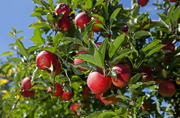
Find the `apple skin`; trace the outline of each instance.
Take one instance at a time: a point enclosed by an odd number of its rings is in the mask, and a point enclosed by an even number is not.
[[[83,90],[83,94],[82,94],[84,98],[88,98],[90,96],[89,91],[90,93],[90,90],[88,86],[85,86]]]
[[[145,81],[148,82],[149,81],[153,81],[155,79],[151,76],[152,74],[152,72],[150,68],[145,66],[144,66],[139,69],[141,73],[145,73],[144,76],[146,76]],[[143,80],[142,80],[142,76],[139,81],[143,81],[145,80]]]
[[[74,58],[74,64],[75,66],[80,63],[85,62],[84,60]],[[78,55],[82,53],[87,53],[88,51],[83,50],[79,52],[75,55]],[[79,67],[77,68],[81,69],[79,70],[86,71],[86,69]]]
[[[33,97],[35,94],[35,90],[27,90],[26,88],[22,87],[20,93],[21,93],[23,97]]]
[[[100,47],[102,43],[103,42],[100,42],[96,43],[97,46]]]
[[[142,107],[143,110],[150,109],[151,107],[152,106],[148,103],[144,103]]]
[[[64,17],[68,17],[71,11],[70,10],[69,6],[68,5],[64,3],[61,3],[57,5],[55,9],[55,15],[57,12],[58,15],[65,11],[64,15],[62,16]]]
[[[61,74],[62,70],[61,65],[59,60],[57,59],[54,66],[53,65],[53,69],[56,73],[56,75],[57,75]],[[46,70],[50,75],[51,71],[49,70]]]
[[[119,65],[115,65],[112,69],[114,69],[117,73],[117,80],[115,81],[116,80],[112,77],[111,76],[112,82],[116,87],[123,87],[127,86],[131,76],[131,71],[129,66],[127,65],[117,64]]]
[[[78,108],[82,105],[76,104],[78,103],[73,103],[72,105],[71,103],[70,109],[74,111],[75,113],[76,115],[77,113],[77,108]]]
[[[98,32],[103,30],[104,29],[97,26],[93,26],[93,30],[94,32]],[[91,20],[96,19],[95,22],[95,24],[104,24],[96,18],[95,17],[91,17]]]
[[[22,82],[22,87],[26,89],[31,88],[33,87],[31,83],[31,77],[27,77],[23,79]]]
[[[84,31],[84,25],[86,25],[90,22],[90,18],[89,17],[85,12],[82,12],[80,13],[76,16],[74,22],[75,20],[75,25],[80,27],[82,31],[83,29]]]
[[[129,29],[128,25],[126,25],[122,27],[121,30],[122,31],[126,33],[127,35],[128,33],[128,29]]]
[[[55,25],[55,26],[60,29],[60,32],[65,32],[69,31],[69,30],[71,26],[71,20],[70,22],[69,18],[65,17],[62,17],[57,24],[56,22]]]
[[[109,76],[105,76],[104,78],[102,69],[98,68],[97,67],[97,71],[91,71],[88,76],[87,80],[87,84],[91,91],[95,94],[100,94],[105,93],[111,86],[112,81],[111,83],[111,77]]]
[[[116,98],[116,96],[109,97],[105,98],[103,98],[103,94],[101,94],[99,95],[102,102],[107,105],[112,104],[114,104],[120,101],[121,99],[120,98]]]
[[[148,2],[148,0],[138,0],[138,5],[140,5],[142,7],[146,6]]]
[[[63,92],[62,86],[58,83],[55,84],[56,88],[56,92],[54,92],[54,96],[57,96],[55,97],[60,96],[61,96]],[[48,91],[53,91],[50,86],[48,89]]]
[[[161,96],[166,97],[170,97],[174,95],[176,91],[176,89],[174,83],[168,80],[164,81],[159,85],[159,94],[160,92]]]
[[[51,62],[54,66],[56,61],[57,60],[56,55],[48,51],[44,50],[45,51],[42,51],[37,55],[36,60],[37,65],[40,69],[44,70],[48,70],[50,69],[47,69],[51,66]],[[43,67],[44,66],[49,67],[47,68]]]
[[[62,100],[67,101],[71,99],[74,95],[74,90],[72,88],[72,93],[68,92],[66,92],[63,88],[63,91],[61,97]]]
[[[171,2],[175,2],[179,0],[177,0],[168,0]]]
[[[166,46],[161,49],[164,50],[170,50],[171,52],[164,55],[167,57],[171,55],[175,52],[175,48],[174,43],[173,45],[171,41],[165,41],[161,44],[166,45]]]

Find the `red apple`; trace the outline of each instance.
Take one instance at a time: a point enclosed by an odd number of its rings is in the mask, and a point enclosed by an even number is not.
[[[88,76],[87,80],[87,84],[91,91],[95,94],[101,94],[107,91],[111,86],[111,77],[109,76],[104,76],[102,69],[98,68],[97,67],[97,71],[91,71]]]
[[[112,69],[114,69],[117,73],[117,80],[116,80],[112,77],[111,76],[112,82],[113,84],[118,87],[123,87],[127,86],[131,76],[131,71],[129,66],[127,65],[117,64],[119,65],[115,65]]]
[[[76,115],[77,113],[77,109],[82,105],[76,104],[78,103],[73,103],[72,105],[71,103],[70,109],[74,111],[75,113]]]
[[[174,95],[176,91],[176,89],[174,83],[168,80],[164,81],[159,85],[159,93],[164,97],[170,97]]]
[[[104,29],[97,26],[93,26],[93,30],[94,32],[98,32],[103,30]],[[101,24],[103,23],[96,18],[95,17],[91,17],[91,20],[96,19],[95,22],[95,24]]]
[[[161,44],[166,45],[166,46],[161,49],[164,50],[170,50],[171,52],[164,55],[167,57],[171,55],[175,52],[175,48],[174,43],[173,45],[171,41],[166,41]]]
[[[143,110],[150,109],[151,107],[151,105],[150,104],[145,102],[142,107]]]
[[[57,75],[61,74],[62,70],[61,65],[58,59],[57,59],[54,66],[53,65],[53,69],[56,73],[56,75]],[[50,75],[51,71],[49,70],[46,70]]]
[[[144,20],[143,25],[140,26],[140,28],[142,28],[149,23],[145,21]],[[146,31],[150,31],[150,29],[143,29]]]
[[[75,57],[74,62],[74,64],[75,66],[80,63],[85,62],[84,60],[76,59]],[[88,51],[83,50],[79,52],[75,55],[78,55],[82,53],[87,53]],[[79,67],[80,70],[85,71],[86,71],[86,69]]]
[[[126,33],[127,35],[128,33],[128,28],[129,30],[128,25],[126,25],[122,27],[121,30],[122,31]]]
[[[90,90],[88,86],[85,86],[83,90],[83,95],[82,93],[83,97],[87,98],[91,95],[89,95]]]
[[[138,5],[140,5],[142,7],[146,6],[148,2],[148,0],[138,0]]]
[[[56,22],[55,25],[55,26],[60,29],[60,32],[65,32],[69,31],[70,27],[71,27],[71,23],[69,19],[70,18],[64,17],[62,17],[57,24]]]
[[[103,98],[103,94],[98,95],[100,96],[101,101],[105,104],[109,105],[110,104],[114,104],[120,101],[121,99],[120,98],[116,98],[116,96],[109,97],[105,98]]]
[[[35,94],[35,90],[27,90],[23,87],[22,86],[20,93],[21,91],[22,96],[25,97],[33,97]]]
[[[90,22],[90,18],[89,17],[85,12],[82,12],[80,13],[76,16],[74,22],[75,20],[75,25],[80,27],[82,31],[83,29],[84,31],[84,25],[86,25]]]
[[[23,79],[22,82],[22,87],[25,89],[31,88],[32,87],[31,82],[31,77],[27,77]]]
[[[159,86],[163,81],[159,79],[156,79],[156,82]]]
[[[55,9],[55,13],[59,14],[58,15],[65,11],[64,15],[62,16],[64,17],[68,17],[71,11],[70,10],[69,6],[68,5],[64,3],[61,3],[57,5]]]
[[[54,92],[54,96],[61,96],[63,92],[62,86],[59,84],[57,83],[55,84],[56,88],[56,92]],[[49,86],[48,91],[52,91],[51,86],[50,88]]]
[[[145,66],[143,66],[143,67],[139,69],[141,73],[145,73],[143,76],[146,76],[145,80],[142,80],[142,77],[141,77],[139,81],[147,81],[145,82],[149,81],[153,81],[155,79],[151,76],[152,74],[152,72],[150,68]],[[144,79],[144,78],[143,77],[143,79]]]
[[[54,54],[50,52],[45,50],[43,51],[42,51],[38,54],[36,58],[36,62],[39,68],[43,70],[50,70],[48,69],[50,66],[51,68],[51,62],[53,65],[54,66],[57,59],[55,54]],[[44,67],[44,66],[49,67],[47,68]]]
[[[96,43],[97,46],[100,47],[102,43],[103,42],[100,42]]]
[[[68,92],[66,92],[63,88],[63,91],[61,97],[62,100],[67,101],[71,99],[74,95],[74,90],[72,88],[72,93]]]
[[[179,0],[177,0],[168,0],[171,2],[175,2]]]

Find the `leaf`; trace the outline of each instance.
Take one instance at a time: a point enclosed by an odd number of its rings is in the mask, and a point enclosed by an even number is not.
[[[94,112],[90,114],[87,116],[85,117],[88,118],[94,118],[99,117],[97,116],[103,112],[101,111],[94,111]]]
[[[175,8],[175,4],[174,4],[168,9],[167,16],[170,20],[171,19],[173,12]]]
[[[18,31],[18,34],[24,32],[22,31]]]
[[[76,38],[67,37],[63,37],[61,38],[67,41],[71,41],[75,43],[76,44],[78,44],[83,45],[82,41]]]
[[[149,56],[150,56],[156,52],[157,52],[166,45],[157,45],[155,46],[154,46],[152,50],[147,53],[149,54],[146,54],[145,58]]]
[[[49,3],[52,11],[55,11],[53,0],[49,0]]]
[[[112,25],[112,24],[120,10],[122,9],[120,8],[118,8],[111,14],[110,19],[110,25]]]
[[[160,104],[158,100],[156,103],[156,109],[159,114],[160,114]]]
[[[41,28],[45,28],[50,29],[49,24],[45,23],[46,22],[42,22],[38,23],[40,22],[36,22],[34,23],[28,27]]]
[[[35,17],[43,15],[39,12],[33,12],[33,14],[32,12],[30,16],[32,17],[36,16]]]
[[[131,78],[128,83],[128,85],[133,84],[135,84],[140,78],[143,74],[144,73],[138,73],[132,77]]]
[[[93,16],[99,20],[99,21],[103,23],[104,26],[105,24],[105,19],[101,16],[100,16],[97,14],[92,14],[92,16]]]
[[[1,56],[11,55],[15,54],[13,52],[9,51],[2,53]]]
[[[132,12],[132,16],[133,18],[137,18],[137,17],[139,13],[140,6],[136,3],[137,4],[133,4],[132,8],[133,6]]]
[[[36,4],[42,5],[41,0],[33,0],[34,3],[38,3]]]
[[[120,46],[124,40],[125,36],[126,35],[122,35],[118,36],[110,45],[109,52],[109,57],[112,58],[112,57],[116,51]]]
[[[106,38],[105,41],[104,39],[99,49],[100,53],[101,52],[103,60],[105,59],[106,50],[108,41],[110,39]]]
[[[170,20],[169,19],[165,14],[157,13],[160,17],[162,21],[163,20],[168,26],[170,24]]]
[[[39,73],[39,69],[40,71],[39,67],[36,67],[36,68],[33,73],[31,81],[32,84],[34,84],[34,81],[37,77]]]
[[[141,96],[143,97],[139,97],[136,101],[136,107],[140,107],[142,104],[145,98],[145,96]]]
[[[50,52],[55,53],[56,49],[55,47],[44,47],[46,48],[42,49]]]
[[[118,116],[117,113],[116,113],[112,111],[104,111],[104,112],[100,114],[97,118],[111,118],[115,116]],[[119,116],[119,118],[120,118],[120,117]]]
[[[63,89],[67,92],[72,93],[72,87],[66,84],[64,86],[63,84]]]
[[[41,84],[36,84],[36,85],[32,87],[32,89],[45,90],[45,87]]]
[[[92,8],[92,0],[87,0],[85,4],[85,9],[89,9]]]
[[[178,6],[173,13],[171,20],[172,18],[172,21],[177,21],[180,15],[180,6]]]
[[[113,69],[113,70],[109,72],[109,75],[115,79],[116,82],[117,78],[117,74],[116,70]]]
[[[11,36],[11,37],[15,38],[15,34],[13,32],[9,32],[9,33]]]
[[[22,60],[20,58],[16,57],[10,57],[12,58],[8,58],[9,63],[10,61],[17,62],[22,62]]]
[[[63,35],[64,34],[60,32],[56,34],[54,38],[53,43],[54,47],[57,47],[58,43],[59,43],[60,39]]]
[[[71,67],[75,75],[83,75],[83,73],[77,68],[73,65],[71,65]]]
[[[26,59],[27,61],[29,58],[29,54],[27,50],[24,46],[22,42],[21,41],[17,39],[16,42],[17,47],[24,56]]]
[[[78,64],[77,63],[76,67],[81,67],[88,70],[96,70],[97,67],[93,64],[88,62],[83,62]]]
[[[141,50],[143,52],[144,52],[150,49],[161,42],[161,40],[154,39],[153,41],[145,45]]]
[[[33,41],[36,45],[36,46],[43,45],[41,44],[45,45],[45,42],[41,36],[40,29],[34,29],[33,34],[34,32],[34,36],[29,39],[29,40]]]
[[[93,56],[95,60],[97,65],[102,68],[104,68],[104,62],[102,54],[100,53],[98,49],[95,48],[94,52],[95,50],[94,55],[95,56]]]
[[[101,5],[102,4],[104,0],[97,0],[96,5],[95,3],[95,7]]]
[[[88,54],[81,54],[83,53],[80,54],[76,56],[75,57],[75,58],[83,60],[94,64],[97,65],[97,64],[93,56]]]
[[[139,32],[138,30],[135,34],[134,32],[134,37],[136,38],[145,36],[149,36],[150,35],[151,37],[151,33],[147,31],[141,30]]]

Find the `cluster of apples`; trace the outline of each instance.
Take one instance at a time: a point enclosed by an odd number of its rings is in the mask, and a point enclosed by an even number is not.
[[[68,5],[64,3],[61,3],[57,5],[55,9],[55,12],[53,14],[58,16],[59,15],[63,12],[65,13],[63,15],[57,24],[55,21],[55,26],[59,29],[61,29],[58,31],[62,32],[66,32],[69,31],[69,30],[71,26],[71,22],[69,18],[68,18],[71,11]],[[100,22],[97,18],[93,17],[92,16],[90,20],[90,17],[84,12],[80,12],[82,13],[77,14],[74,20],[76,26],[78,26],[82,29],[80,30],[84,30],[84,26],[88,24],[91,20],[96,19],[95,22],[95,24],[102,24],[102,22]],[[98,32],[98,31],[102,31],[103,29],[99,27],[95,26],[93,26],[93,31]]]

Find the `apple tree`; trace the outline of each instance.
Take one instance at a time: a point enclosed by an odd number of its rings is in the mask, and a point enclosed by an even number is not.
[[[15,39],[15,42],[9,45],[12,51],[4,52],[1,56],[7,55],[7,61],[1,61],[0,66],[0,88],[1,92],[0,97],[0,113],[2,117],[13,118],[18,118],[22,117],[31,118],[57,118],[97,118],[115,118],[158,117],[176,117],[180,116],[180,59],[179,54],[180,26],[179,22],[180,10],[180,1],[176,0],[164,0],[161,4],[158,0],[154,4],[159,9],[165,9],[164,14],[158,13],[160,18],[157,22],[149,17],[149,12],[143,13],[139,13],[140,7],[146,7],[148,0],[131,0],[131,9],[125,9],[118,0],[33,0],[34,4],[37,4],[32,12],[31,17],[36,17],[37,21],[28,26],[33,29],[33,36],[29,39],[35,44],[30,47],[26,47],[22,42],[23,37],[18,35],[23,31],[18,31],[12,27],[13,31],[8,33]],[[168,105],[163,105],[164,101]]]

